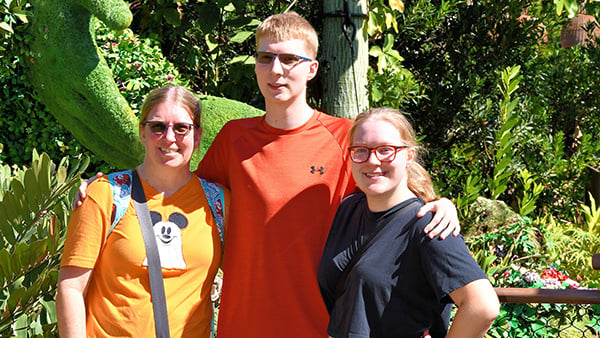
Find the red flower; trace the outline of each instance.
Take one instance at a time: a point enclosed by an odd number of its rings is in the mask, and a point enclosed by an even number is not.
[[[554,269],[547,269],[542,273],[541,278],[544,279],[555,279],[559,281],[564,281],[569,278],[562,273]]]

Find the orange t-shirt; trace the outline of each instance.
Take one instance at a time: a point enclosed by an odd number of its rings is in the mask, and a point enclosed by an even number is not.
[[[99,178],[88,188],[88,196],[81,207],[74,211],[69,222],[61,266],[73,266],[93,269],[86,297],[86,324],[88,337],[114,336],[129,337],[150,337],[155,335],[153,315],[144,242],[134,207],[131,203],[120,221],[108,236],[111,222],[112,196],[107,178]],[[166,198],[142,181],[149,211],[153,216],[155,234],[163,230],[170,236],[163,241],[157,240],[162,268],[171,337],[209,337],[212,314],[210,295],[211,285],[221,261],[221,246],[218,231],[199,180],[195,176],[191,181],[170,197]],[[226,211],[230,195],[225,191]]]
[[[217,332],[219,338],[286,337],[327,337],[328,316],[317,282],[317,270],[324,245],[336,210],[342,198],[355,187],[347,160],[347,133],[352,121],[334,117],[316,111],[310,121],[297,129],[283,130],[270,127],[262,117],[230,121],[219,132],[196,172],[201,176],[230,188],[232,200],[223,269],[224,280]]]

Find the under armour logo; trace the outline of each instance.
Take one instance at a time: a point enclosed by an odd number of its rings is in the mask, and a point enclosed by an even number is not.
[[[322,166],[318,168],[314,166],[311,166],[311,171],[309,171],[313,174],[317,172],[319,172],[322,176],[324,173],[325,168]]]

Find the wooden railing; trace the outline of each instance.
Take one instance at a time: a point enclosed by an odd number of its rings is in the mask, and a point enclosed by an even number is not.
[[[573,304],[600,304],[600,290],[570,289],[545,289],[523,288],[494,288],[499,298],[502,303],[550,303]]]
[[[560,289],[516,288],[495,288],[496,293],[503,304],[501,314],[490,330],[492,337],[558,337],[571,338],[575,337],[588,338],[593,337],[600,338],[600,314],[596,304],[600,304],[600,290],[594,289]],[[600,270],[600,254],[595,254],[592,259],[593,269]]]
[[[600,290],[572,289],[545,289],[523,288],[494,288],[501,302],[506,303],[550,303],[573,304],[600,304]],[[595,270],[600,270],[600,254],[595,254],[592,258],[592,265]]]

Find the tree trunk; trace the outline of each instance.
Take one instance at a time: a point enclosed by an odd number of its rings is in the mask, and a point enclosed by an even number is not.
[[[368,48],[367,39],[367,0],[347,0],[350,17],[346,15],[344,8],[344,0],[323,0],[323,8],[324,12],[322,54],[320,61],[320,71],[323,78],[323,110],[332,115],[349,118],[353,118],[360,112],[369,107],[367,88]],[[356,35],[352,41],[352,33],[354,29]],[[352,22],[356,28],[351,27]]]

